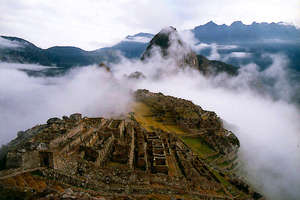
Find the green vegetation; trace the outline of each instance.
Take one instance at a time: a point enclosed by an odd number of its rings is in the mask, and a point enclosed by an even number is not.
[[[229,193],[235,197],[242,195],[245,197],[243,194],[244,193],[239,192],[239,191],[235,186],[230,183],[216,171],[211,169],[210,170],[215,176],[224,186]]]
[[[166,132],[173,133],[180,135],[182,140],[202,158],[205,158],[214,156],[218,156],[217,152],[216,152],[212,149],[199,137],[192,137],[184,136],[185,132],[179,127],[175,125],[165,124],[166,119],[160,120],[160,121],[154,117],[153,113],[147,105],[143,103],[136,103],[134,106],[134,114],[135,118],[145,129],[149,131],[153,131],[153,129],[160,129]]]
[[[211,162],[219,158],[220,156],[220,154],[217,154],[210,156],[205,159],[210,162]]]
[[[197,153],[198,153],[201,158],[206,158],[210,155],[217,153],[209,147],[200,137],[186,137],[182,136],[181,138],[185,143],[187,145],[194,151]]]
[[[174,125],[169,125],[165,124],[162,122],[157,120],[153,115],[153,114],[147,105],[143,103],[136,103],[134,106],[134,116],[137,121],[148,131],[153,131],[153,129],[160,129],[166,132],[171,133],[180,134],[184,134],[184,131],[182,130],[178,127]]]

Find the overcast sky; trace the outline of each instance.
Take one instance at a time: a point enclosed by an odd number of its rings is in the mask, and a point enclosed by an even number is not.
[[[80,1],[74,0],[0,0],[0,34],[20,37],[30,41],[42,48],[46,48],[57,45],[70,45],[80,47],[86,50],[92,50],[113,44],[121,40],[127,35],[143,32],[157,33],[162,27],[171,25],[181,29],[189,29],[212,20],[218,24],[231,24],[233,21],[240,20],[247,24],[254,22],[277,22],[282,21],[295,24],[300,27],[300,0],[294,0],[197,0],[84,0]]]

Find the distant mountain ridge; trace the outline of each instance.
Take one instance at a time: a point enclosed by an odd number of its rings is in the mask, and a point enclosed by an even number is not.
[[[201,41],[208,43],[212,42],[223,43],[229,43],[236,42],[240,43],[251,42],[266,42],[274,40],[292,41],[296,41],[300,42],[300,29],[298,29],[294,26],[285,24],[281,22],[277,23],[271,22],[273,23],[258,23],[254,22],[249,25],[244,24],[240,21],[235,21],[229,26],[224,24],[220,25],[215,24],[212,20],[206,24],[195,27],[192,31],[195,35],[195,37]]]
[[[117,62],[119,59],[118,55],[121,54],[128,58],[140,58],[154,35],[149,33],[139,33],[134,35],[130,35],[115,45],[110,47],[101,48],[93,51],[86,51],[77,47],[65,46],[55,46],[47,49],[43,49],[36,46],[28,41],[17,37],[1,36],[1,39],[12,41],[15,43],[20,43],[20,47],[16,47],[14,48],[2,46],[0,40],[0,61],[7,62],[33,63],[48,66],[57,66],[64,69],[76,66],[84,66],[92,64],[97,64],[101,62]],[[228,44],[241,43],[256,44],[261,45],[261,42],[275,43],[279,41],[292,41],[295,43],[300,42],[300,30],[294,26],[281,23],[253,23],[250,25],[246,25],[239,21],[234,22],[230,26],[224,25],[218,25],[211,21],[211,22],[198,26],[191,30],[200,42],[209,43],[221,43]],[[297,47],[293,47],[291,54],[294,59],[298,57],[294,50]],[[275,49],[280,51],[280,46]]]
[[[153,36],[152,34],[146,33],[139,33],[132,36],[128,36],[122,41],[111,47],[106,47],[91,51],[86,51],[80,48],[71,46],[54,46],[47,49],[43,49],[38,47],[32,43],[28,41],[21,38],[16,37],[4,36],[0,36],[2,38],[9,41],[20,44],[19,46],[14,48],[10,47],[0,46],[0,61],[7,62],[33,63],[48,66],[54,65],[60,67],[67,68],[75,66],[83,66],[103,62],[103,61],[112,62],[117,61],[119,53],[122,53],[125,57],[130,58],[136,58],[140,56]],[[146,41],[141,38],[147,38],[149,39]]]
[[[89,65],[105,61],[112,61],[117,59],[116,51],[104,48],[99,51],[86,51],[77,47],[67,46],[56,46],[45,49],[40,48],[29,42],[20,38],[4,36],[0,37],[18,44],[20,45],[13,48],[9,47],[5,48],[0,46],[0,61],[7,62],[30,63],[43,65],[48,66],[55,66],[63,68],[69,68],[75,66],[82,66]]]

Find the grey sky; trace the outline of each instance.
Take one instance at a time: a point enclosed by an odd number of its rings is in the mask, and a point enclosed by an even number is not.
[[[110,45],[119,41],[127,35],[142,32],[148,32],[155,33],[163,27],[170,25],[174,26],[180,29],[189,29],[212,20],[219,24],[230,24],[234,21],[241,20],[248,25],[254,21],[259,22],[277,22],[282,21],[295,24],[300,27],[300,18],[298,14],[300,10],[300,0],[254,0],[250,1],[242,0],[147,0],[84,0],[86,1],[68,0],[0,0],[0,34],[5,35],[21,37],[34,43],[40,47],[45,48],[57,45],[68,45],[77,46],[87,50],[91,50]]]

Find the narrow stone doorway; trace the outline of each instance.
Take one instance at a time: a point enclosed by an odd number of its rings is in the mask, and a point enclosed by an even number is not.
[[[39,152],[40,160],[40,166],[43,167],[53,168],[54,167],[53,164],[54,166],[53,161],[53,152]]]

